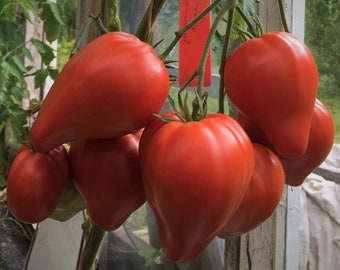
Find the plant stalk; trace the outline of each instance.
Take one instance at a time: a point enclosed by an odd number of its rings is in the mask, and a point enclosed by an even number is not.
[[[117,0],[110,0],[108,1],[109,5],[109,8],[108,6],[109,12],[109,31],[121,31],[121,22],[119,16],[119,11],[118,4]]]
[[[234,7],[237,2],[237,0],[230,0],[223,4],[223,5],[217,15],[212,25],[206,42],[203,50],[201,59],[199,64],[195,72],[194,73],[181,88],[182,89],[186,88],[195,77],[198,76],[198,81],[197,92],[200,98],[202,98],[203,93],[204,71],[207,58],[209,52],[210,46],[215,35],[217,28],[218,25],[223,18],[226,12],[232,8]]]
[[[237,6],[237,2],[236,0],[236,5],[229,10],[229,12],[226,30],[222,49],[219,70],[220,80],[219,89],[218,108],[218,112],[220,113],[224,113],[224,100],[225,94],[224,87],[224,79],[223,81],[224,76],[224,72],[227,54],[230,41],[231,34],[235,11],[235,6]]]
[[[77,270],[94,270],[97,262],[97,257],[102,245],[102,243],[106,234],[106,231],[102,228],[95,224],[92,224],[90,228],[89,234],[85,244],[85,246],[82,252],[80,257],[80,261],[78,264]]]
[[[284,30],[284,31],[289,33],[290,32],[287,21],[284,8],[283,0],[278,0],[280,14]]]
[[[180,39],[185,33],[187,31],[191,28],[199,21],[208,13],[218,5],[222,0],[215,0],[213,3],[199,14],[191,21],[182,28],[175,32],[175,36],[171,43],[169,45],[165,50],[164,52],[159,55],[160,59],[161,59],[164,61],[166,58],[177,44]]]
[[[158,15],[162,9],[167,0],[151,0],[149,5],[144,15],[139,24],[135,34],[139,39],[146,42],[149,40],[152,27]]]
[[[248,28],[248,30],[251,34],[255,35],[256,32],[254,27],[252,23],[249,19],[245,14],[239,5],[238,6],[237,4],[236,9],[246,24]]]

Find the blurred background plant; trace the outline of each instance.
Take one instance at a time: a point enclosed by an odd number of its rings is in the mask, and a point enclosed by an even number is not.
[[[305,42],[311,50],[317,63],[319,71],[319,98],[329,109],[333,116],[336,128],[336,133],[335,142],[340,143],[340,59],[340,30],[339,26],[340,22],[340,1],[336,0],[329,0],[325,1],[321,0],[306,0],[305,29]]]
[[[1,31],[0,38],[0,186],[4,188],[5,184],[6,173],[20,143],[26,140],[27,136],[27,108],[23,108],[23,99],[29,97],[29,93],[26,79],[32,77],[34,81],[34,89],[42,87],[47,77],[56,78],[58,74],[58,70],[50,64],[55,58],[55,52],[49,43],[58,39],[61,34],[61,29],[64,24],[61,17],[60,6],[56,3],[49,1],[40,1],[22,0],[18,1],[6,0],[0,0],[0,27]],[[25,39],[26,24],[33,24],[37,19],[44,22],[43,30],[46,42],[36,38]],[[34,57],[28,47],[34,47],[38,54],[40,55],[43,66],[38,69],[27,63],[33,60]]]

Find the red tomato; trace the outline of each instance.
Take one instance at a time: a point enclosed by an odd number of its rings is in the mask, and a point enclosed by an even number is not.
[[[140,158],[146,151],[142,148],[146,147],[154,134],[158,129],[167,123],[168,122],[164,121],[157,117],[154,117],[153,121],[147,126],[147,129],[142,129],[144,130],[140,133],[141,137],[143,134],[143,140],[140,140],[139,147],[139,152]],[[161,114],[161,116],[165,119],[176,121],[180,121],[180,119],[179,119],[174,111],[169,111]]]
[[[279,31],[264,34],[259,38],[248,40],[233,51],[227,59],[224,74],[224,79],[227,95],[240,112],[247,116],[261,129],[278,153],[288,158],[303,156],[307,148],[309,133],[318,84],[318,70],[312,54],[306,46],[294,36],[288,33]]]
[[[37,223],[47,218],[54,211],[63,192],[67,184],[68,178],[68,162],[67,153],[64,147],[60,146],[46,153],[38,153],[25,146],[21,146],[16,157],[13,162],[10,169],[7,181],[7,200],[8,208],[15,217],[22,222],[27,223]]]
[[[52,86],[45,99],[36,120],[31,129],[28,141],[37,152],[44,152],[62,143],[78,139],[93,139],[119,137],[142,128],[153,119],[153,113],[158,113],[162,107],[167,97],[169,85],[169,77],[165,66],[155,53],[152,47],[141,41],[131,34],[119,32],[111,32],[96,39],[90,43],[69,60]]]
[[[254,164],[254,156],[252,144],[244,131],[235,120],[224,114],[213,114],[200,121],[186,122],[176,121],[163,124],[150,125],[153,130],[149,133],[149,125],[145,129],[141,138],[140,157],[143,181],[147,200],[155,216],[157,222],[162,249],[171,260],[184,262],[192,260],[200,254],[221,229],[228,218],[232,216],[240,204],[250,180]]]
[[[318,100],[316,100],[310,132],[309,140],[307,150],[303,156],[295,159],[290,159],[280,156],[286,175],[286,184],[293,186],[298,186],[302,184],[307,176],[325,160],[330,152],[334,143],[335,129],[332,116],[325,106]]]
[[[222,238],[227,238],[245,233],[253,229],[270,217],[276,208],[279,202],[283,192],[285,181],[284,171],[280,159],[269,149],[259,144],[253,144],[255,157],[255,164],[253,173],[245,195],[237,211],[219,233],[218,236]]]
[[[114,230],[121,226],[131,213],[142,205],[145,201],[145,197],[141,178],[138,151],[138,138],[130,134],[122,137],[111,139],[84,140],[74,141],[71,145],[69,154],[73,180],[76,187],[83,198],[86,205],[89,216],[93,222],[108,231]]]
[[[285,173],[285,181],[287,185],[298,186],[302,184],[306,177],[326,159],[333,145],[335,132],[334,123],[331,114],[323,104],[316,98],[312,119],[311,127],[309,133],[309,139],[306,152],[300,157],[288,159],[276,152],[276,154],[280,159],[283,165]],[[262,144],[270,148],[275,151],[275,149],[260,129],[248,118],[240,113],[239,112],[237,120],[246,131],[253,142]],[[300,134],[295,134],[297,138]]]

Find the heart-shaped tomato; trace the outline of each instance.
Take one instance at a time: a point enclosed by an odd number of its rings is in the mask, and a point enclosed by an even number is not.
[[[193,121],[184,123],[179,120],[162,124],[156,119],[156,124],[150,123],[150,133],[148,125],[145,129],[141,138],[140,156],[143,182],[147,200],[156,218],[162,248],[169,258],[174,261],[190,261],[200,254],[204,249],[217,234],[225,223],[233,214],[239,206],[250,180],[254,164],[254,156],[252,144],[244,131],[238,123],[229,116],[222,114],[212,114],[199,121]]]
[[[71,145],[69,154],[72,176],[75,186],[84,199],[89,216],[93,222],[108,231],[116,229],[128,218],[131,213],[142,205],[145,201],[145,197],[141,177],[138,153],[138,138],[130,134],[122,137],[111,139],[84,140],[74,141]]]
[[[258,38],[248,40],[233,51],[227,58],[224,73],[224,79],[227,95],[240,112],[247,116],[261,129],[278,153],[288,158],[303,156],[307,148],[313,111],[318,85],[318,71],[313,56],[305,44],[289,33],[277,31],[264,34]]]

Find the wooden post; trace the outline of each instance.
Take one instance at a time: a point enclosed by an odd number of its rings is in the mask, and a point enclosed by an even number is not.
[[[90,15],[97,16],[102,12],[102,8],[103,2],[102,0],[90,0],[92,1],[84,0],[78,0],[78,5],[76,19],[76,35],[79,36],[80,32],[84,26],[85,21],[89,18]],[[94,39],[99,36],[99,33],[96,27],[92,24],[90,24],[88,28],[82,33],[82,38],[80,44],[80,48],[84,47],[87,44]]]
[[[25,42],[28,42],[31,38],[35,38],[43,41],[43,23],[40,18],[36,17],[31,13],[31,17],[32,23],[26,21],[25,32]],[[23,104],[24,108],[27,108],[29,104],[29,100],[36,99],[40,100],[42,97],[41,89],[34,89],[34,77],[30,76],[26,78],[27,85],[29,92],[29,97],[23,100]],[[30,51],[32,55],[32,60],[25,58],[24,62],[25,66],[33,66],[35,70],[42,68],[42,61],[40,56],[38,52],[32,43],[27,43],[27,46]]]

